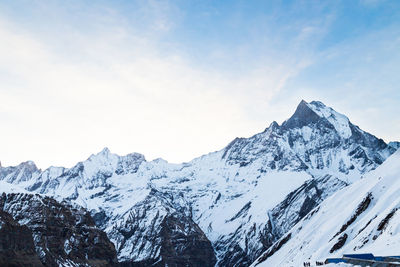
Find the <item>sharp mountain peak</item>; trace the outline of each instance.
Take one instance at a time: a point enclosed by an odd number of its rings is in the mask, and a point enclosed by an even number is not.
[[[332,108],[327,106],[320,101],[312,101],[308,104],[305,100],[301,100],[294,113],[290,118],[282,123],[282,126],[284,129],[301,128],[308,125],[313,124],[319,123],[328,127],[333,128],[344,138],[348,138],[352,135],[350,127],[351,123],[348,118],[348,117],[336,111]]]

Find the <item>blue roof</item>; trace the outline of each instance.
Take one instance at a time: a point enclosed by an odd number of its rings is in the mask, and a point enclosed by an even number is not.
[[[343,257],[359,259],[369,260],[373,260],[375,259],[374,255],[370,253],[365,253],[367,254],[344,254]]]
[[[386,261],[390,259],[400,259],[400,256],[376,256],[375,259],[377,261],[383,261],[387,260]]]
[[[341,262],[345,263],[346,261],[345,259],[339,258],[327,258],[326,261],[328,263],[341,263]]]

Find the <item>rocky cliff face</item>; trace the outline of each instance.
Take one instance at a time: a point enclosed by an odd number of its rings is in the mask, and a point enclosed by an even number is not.
[[[0,209],[3,214],[8,214],[8,219],[13,218],[14,224],[10,223],[7,224],[21,229],[16,238],[18,242],[25,243],[25,248],[21,250],[27,253],[35,252],[36,257],[44,266],[57,266],[61,265],[80,266],[115,266],[117,262],[114,246],[108,239],[105,233],[96,228],[90,214],[83,209],[66,203],[59,203],[51,198],[28,194],[5,194],[4,192],[0,198]],[[10,230],[9,234],[12,234],[14,230]],[[22,239],[18,238],[26,238],[26,242]],[[2,227],[2,231],[7,229]],[[19,244],[16,244],[17,249]]]
[[[335,192],[347,186],[346,183],[336,178],[332,178],[329,174],[325,176],[307,181],[297,189],[289,194],[282,202],[272,209],[269,215],[269,220],[264,230],[261,241],[263,245],[263,250],[267,250],[269,248],[278,240],[282,237],[298,222],[305,217],[326,198]]]
[[[34,244],[32,236],[32,231],[26,226],[22,226],[15,221],[11,215],[1,210],[0,211],[0,266],[8,267],[15,266],[19,266],[40,267],[44,266],[36,253]]]
[[[112,223],[114,229],[109,232],[109,236],[115,241],[120,257],[123,266],[200,266],[214,266],[216,262],[216,258],[211,243],[197,224],[193,221],[188,213],[187,206],[179,207],[173,204],[173,196],[169,194],[152,189],[148,196],[142,201],[134,205],[127,213],[128,216],[124,216],[118,221]]]
[[[5,181],[9,183],[19,184],[19,183],[31,180],[33,176],[39,176],[40,172],[36,166],[33,161],[29,161],[21,163],[17,166],[5,167],[1,167],[0,165],[0,177]]]
[[[291,118],[280,124],[274,122],[264,131],[249,138],[236,138],[224,149],[181,164],[172,164],[160,159],[148,162],[142,155],[136,153],[125,156],[117,156],[106,149],[69,169],[52,167],[43,171],[23,166],[0,168],[0,179],[20,186],[29,191],[69,200],[86,208],[90,211],[98,227],[105,231],[116,247],[119,260],[130,264],[165,263],[174,264],[188,262],[212,266],[216,258],[218,266],[247,266],[325,198],[378,166],[395,151],[394,147],[353,125],[348,118],[319,102],[306,103],[302,101]],[[203,255],[200,263],[198,255]]]

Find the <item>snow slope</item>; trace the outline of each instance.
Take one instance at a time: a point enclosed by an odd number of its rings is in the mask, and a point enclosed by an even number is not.
[[[312,211],[307,217],[302,220],[283,238],[275,244],[283,243],[279,249],[264,261],[257,265],[258,261],[270,254],[272,250],[266,251],[253,266],[300,266],[304,261],[323,261],[329,257],[340,257],[344,254],[361,253],[371,253],[384,256],[399,255],[400,241],[400,151],[399,150],[375,170],[367,174],[364,178],[337,192]],[[289,235],[290,237],[287,242],[281,242]]]
[[[22,188],[17,185],[11,184],[4,181],[0,181],[0,193],[28,193],[28,191]]]

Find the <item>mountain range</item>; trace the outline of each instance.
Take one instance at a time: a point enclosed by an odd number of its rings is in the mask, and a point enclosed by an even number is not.
[[[355,125],[344,115],[317,101],[307,102],[301,101],[292,116],[281,124],[273,122],[262,132],[248,138],[236,138],[223,149],[180,164],[172,164],[162,159],[147,161],[143,155],[136,153],[120,156],[112,153],[107,148],[70,168],[52,167],[40,171],[31,160],[12,167],[0,167],[0,188],[5,192],[0,200],[0,225],[24,228],[32,238],[29,249],[36,262],[50,266],[66,265],[73,266],[115,266],[118,260],[120,266],[247,266],[258,263],[267,266],[290,266],[308,259],[316,259],[344,251],[380,247],[381,237],[373,238],[377,233],[366,235],[367,231],[389,213],[381,207],[369,212],[375,202],[389,203],[385,193],[376,193],[382,185],[389,191],[394,176],[385,175],[385,168],[392,168],[399,159],[398,153],[392,156],[400,146],[399,142],[387,143]],[[52,246],[42,240],[52,240],[49,221],[57,220],[60,228],[72,229]],[[360,204],[363,217],[356,216],[357,227],[352,222],[341,230]],[[32,215],[43,209],[60,210],[56,215],[43,214],[36,220]],[[327,222],[336,208],[340,214],[328,230],[322,222]],[[94,252],[81,250],[80,240],[91,240]],[[360,235],[355,234],[366,220],[375,222],[366,226]],[[340,240],[346,239],[341,248],[330,250]],[[364,246],[354,242],[355,238],[367,240]],[[333,233],[334,226],[339,228],[337,236]]]

